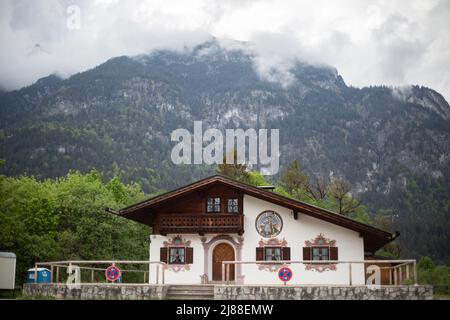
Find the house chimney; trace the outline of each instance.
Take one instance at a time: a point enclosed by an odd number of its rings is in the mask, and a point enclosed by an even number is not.
[[[269,191],[273,191],[275,188],[275,186],[270,186],[271,185],[267,186],[258,186],[258,188]]]

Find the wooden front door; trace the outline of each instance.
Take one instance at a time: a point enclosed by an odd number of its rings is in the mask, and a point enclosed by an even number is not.
[[[228,244],[224,243],[220,243],[214,248],[212,256],[213,256],[213,281],[222,281],[222,261],[235,261],[234,249]],[[231,281],[235,280],[235,266],[230,264],[230,276],[229,280]]]

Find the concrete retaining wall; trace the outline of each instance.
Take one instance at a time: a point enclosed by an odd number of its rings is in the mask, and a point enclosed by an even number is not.
[[[289,286],[285,287],[277,286],[215,286],[215,290],[214,295],[216,300],[433,300],[433,290],[432,286],[380,286],[376,287],[360,286]]]

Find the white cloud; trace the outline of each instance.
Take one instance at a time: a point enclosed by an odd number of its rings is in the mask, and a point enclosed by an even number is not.
[[[347,83],[357,86],[384,84],[401,86],[409,84],[418,84],[430,86],[450,98],[450,38],[447,34],[450,26],[450,0],[414,0],[406,2],[401,0],[327,0],[309,1],[297,0],[275,1],[266,0],[252,1],[174,0],[170,1],[106,0],[2,0],[0,4],[0,38],[3,44],[0,53],[0,84],[8,89],[17,88],[31,83],[39,78],[55,72],[66,76],[92,67],[114,56],[144,53],[156,48],[178,49],[204,41],[211,35],[222,38],[251,41],[258,54],[257,66],[261,72],[269,72],[275,65],[280,72],[276,76],[288,81],[287,64],[295,58],[318,63],[325,63],[337,68]],[[67,7],[75,4],[81,8],[81,29],[69,30],[66,25],[67,19]]]

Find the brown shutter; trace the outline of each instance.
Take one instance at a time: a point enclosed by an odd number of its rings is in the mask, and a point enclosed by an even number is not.
[[[291,260],[291,248],[289,247],[283,247],[282,250],[282,260]]]
[[[193,264],[193,249],[192,247],[188,247],[184,250],[186,250],[186,264]]]
[[[303,247],[303,260],[308,261],[312,260],[311,253],[311,248],[309,247]]]
[[[256,250],[256,261],[262,261],[266,260],[264,258],[264,248],[262,247],[257,247]]]
[[[330,260],[335,261],[339,260],[338,259],[338,247],[330,247]]]
[[[166,263],[168,262],[168,248],[164,247],[161,247],[160,250],[160,261]]]

